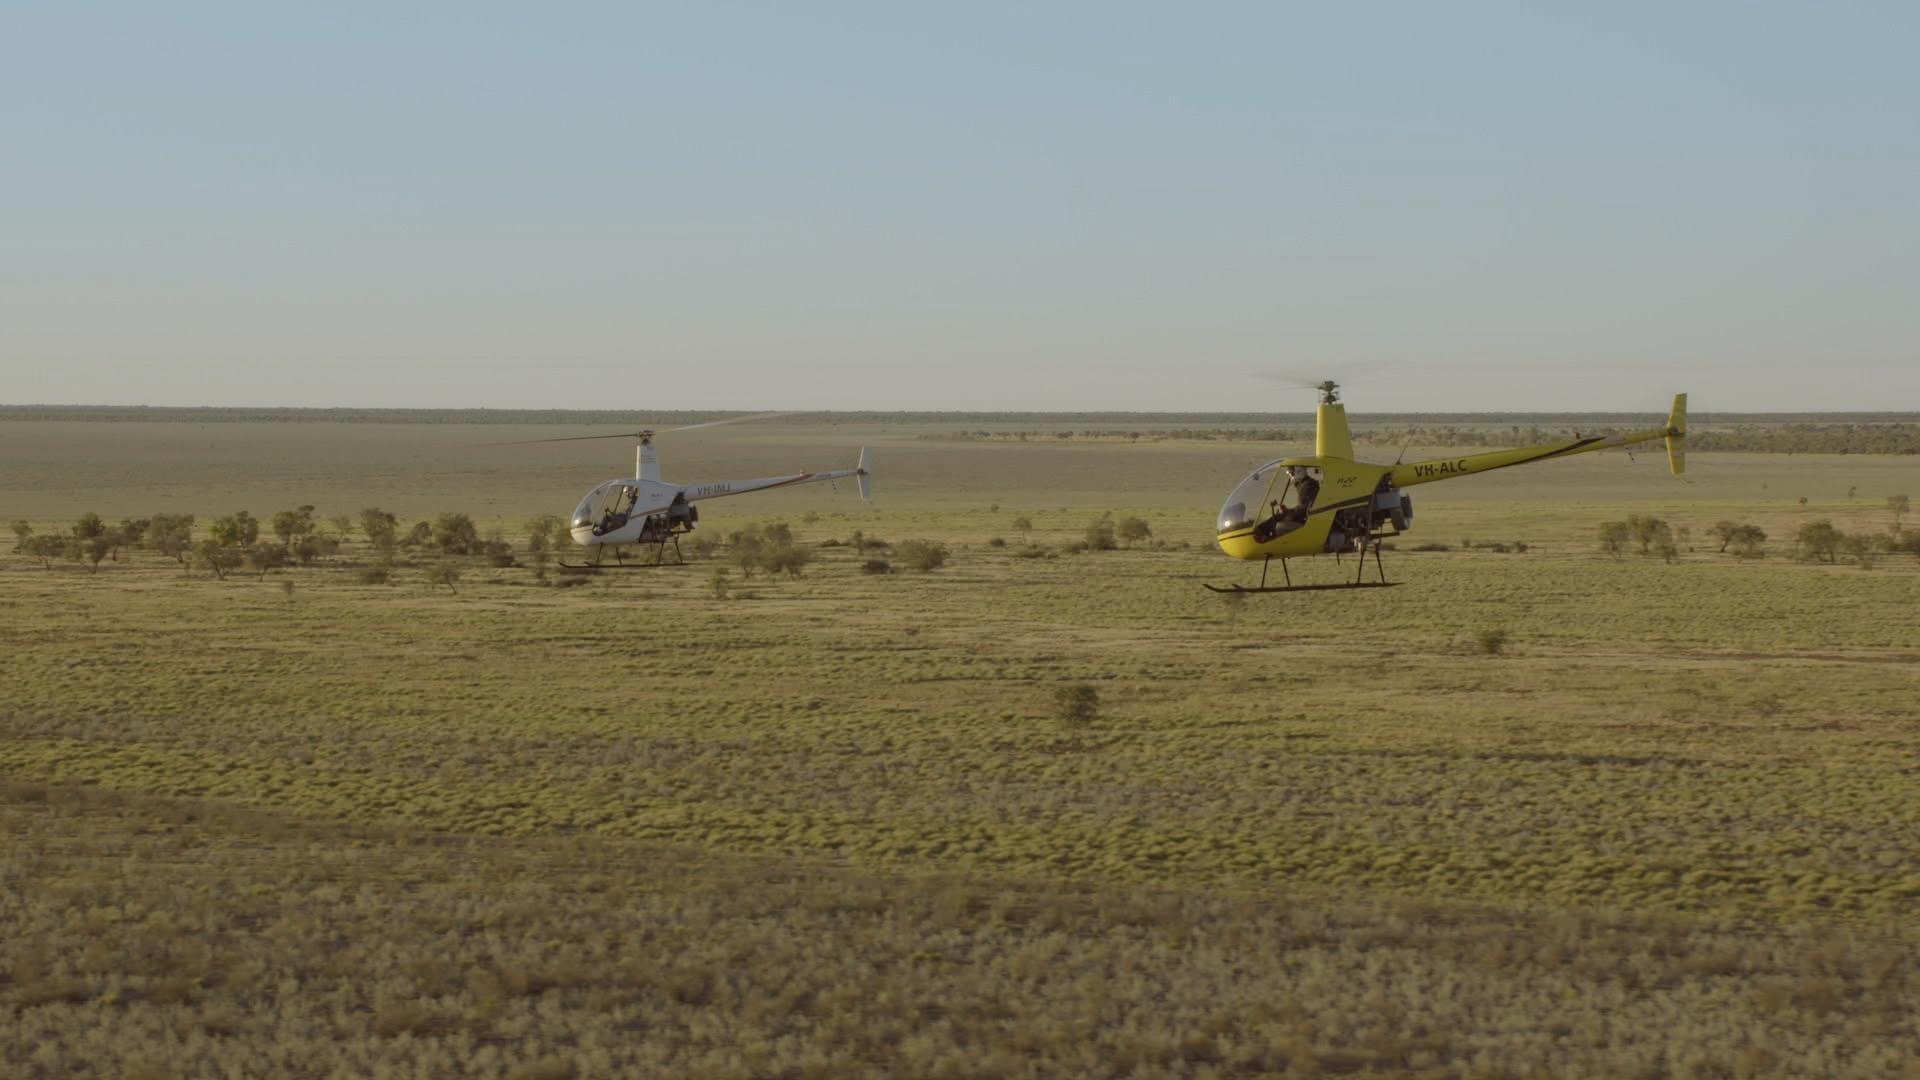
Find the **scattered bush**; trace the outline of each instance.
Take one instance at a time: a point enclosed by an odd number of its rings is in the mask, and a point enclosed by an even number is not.
[[[1002,538],[997,536],[989,539],[987,542],[988,547],[997,549],[1006,547],[1006,541]]]
[[[1803,524],[1796,533],[1795,540],[1802,558],[1833,563],[1842,545],[1844,535],[1825,518]]]
[[[432,543],[443,553],[461,555],[477,553],[483,548],[477,529],[469,516],[463,513],[444,513],[437,516],[431,528]]]
[[[1119,538],[1130,547],[1135,543],[1146,540],[1152,536],[1152,531],[1148,523],[1139,517],[1125,517],[1118,522],[1115,530]]]
[[[921,540],[906,540],[897,545],[896,555],[907,565],[920,572],[930,572],[946,564],[949,553],[948,548],[943,544],[935,541]]]
[[[219,580],[223,580],[228,572],[239,567],[245,558],[239,549],[214,539],[200,541],[194,548],[194,558],[195,564],[210,571]]]
[[[1103,551],[1116,549],[1117,545],[1115,525],[1111,513],[1106,513],[1088,525],[1083,532],[1084,541],[1088,550]]]
[[[286,548],[270,544],[256,544],[245,551],[244,558],[249,569],[255,571],[261,580],[271,571],[285,566],[289,560],[289,553]]]
[[[861,569],[863,573],[875,575],[889,574],[893,572],[890,562],[884,559],[869,559],[862,564]]]
[[[216,519],[211,527],[212,538],[221,545],[236,548],[249,548],[258,541],[260,530],[259,521],[243,510],[231,515]]]
[[[194,515],[157,514],[152,518],[149,534],[149,546],[163,556],[173,558],[184,565],[192,554],[192,542],[191,535],[195,519]]]
[[[376,565],[366,567],[360,570],[357,576],[359,583],[370,585],[384,585],[390,582],[392,574],[391,567],[384,565]]]
[[[715,599],[723,601],[728,600],[730,584],[728,571],[723,567],[716,567],[710,576],[708,582],[709,588]]]
[[[25,538],[20,546],[24,554],[42,560],[44,569],[50,570],[52,559],[69,557],[69,548],[77,549],[79,540],[54,534],[40,534]]]
[[[1632,531],[1626,522],[1604,522],[1599,529],[1599,542],[1601,549],[1617,558],[1632,538]]]
[[[432,584],[445,586],[453,593],[457,594],[456,584],[462,575],[460,567],[451,560],[443,560],[435,565],[430,572],[429,579]]]
[[[384,554],[390,554],[398,544],[397,519],[395,515],[370,506],[360,512],[360,525],[370,544],[378,551]]]
[[[1030,535],[1034,527],[1030,517],[1022,515],[1014,518],[1010,524],[1013,529],[1022,535],[1023,542],[1030,541]]]
[[[1476,643],[1481,653],[1488,655],[1497,655],[1501,653],[1508,641],[1508,634],[1503,628],[1490,628],[1479,631],[1476,637]]]
[[[1097,689],[1089,684],[1069,684],[1056,687],[1054,694],[1054,714],[1061,724],[1070,729],[1086,728],[1098,719],[1100,701]]]

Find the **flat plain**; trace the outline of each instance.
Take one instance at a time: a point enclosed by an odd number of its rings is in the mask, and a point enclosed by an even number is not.
[[[222,579],[138,549],[99,566],[0,554],[0,1072],[614,1075],[1898,1075],[1920,1057],[1920,561],[1895,552],[1863,565],[1795,560],[1791,536],[1809,520],[1885,534],[1891,495],[1920,491],[1920,458],[1696,453],[1683,485],[1652,455],[1600,454],[1418,489],[1415,529],[1385,556],[1397,589],[1233,598],[1200,587],[1259,576],[1211,549],[1213,512],[1241,474],[1298,445],[1186,438],[956,438],[961,424],[925,420],[748,424],[661,439],[665,476],[689,482],[843,466],[873,447],[877,502],[815,486],[704,504],[705,534],[780,520],[814,556],[801,577],[743,576],[726,545],[685,567],[603,574],[573,588],[474,558],[451,589],[432,578],[445,559],[402,551],[388,584],[362,583],[373,554],[355,533],[316,565]],[[630,444],[490,445],[580,432],[561,425],[34,421],[0,423],[0,515],[57,531],[74,518],[275,511],[312,503],[323,518],[380,505],[407,523],[458,510],[518,544],[533,514],[566,512],[584,489],[631,466]],[[1598,526],[1633,513],[1686,529],[1673,560],[1597,550]],[[939,570],[868,573],[854,535],[947,544]],[[1153,538],[1112,552],[1072,549],[1105,513],[1147,521]],[[1736,559],[1707,535],[1720,519],[1764,527],[1767,557]],[[1095,688],[1097,716],[1064,719],[1054,701],[1063,684]],[[1296,565],[1296,580],[1335,581],[1352,562]]]

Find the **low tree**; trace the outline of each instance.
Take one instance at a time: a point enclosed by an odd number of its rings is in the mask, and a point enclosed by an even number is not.
[[[1763,546],[1767,538],[1766,532],[1756,525],[1746,524],[1737,527],[1731,536],[1731,540],[1736,556],[1742,558],[1759,558],[1764,554]]]
[[[286,566],[290,556],[288,549],[274,544],[256,544],[246,550],[244,556],[247,566],[258,574],[262,581],[268,572]]]
[[[21,546],[24,553],[43,562],[43,569],[50,570],[53,559],[70,557],[69,548],[76,549],[81,542],[75,538],[53,534],[38,534],[26,538]]]
[[[444,513],[437,516],[432,527],[433,544],[446,554],[471,554],[481,549],[481,540],[477,529],[469,516],[463,513]]]
[[[303,505],[292,510],[284,510],[271,515],[271,529],[283,548],[292,549],[316,530],[313,505]]]
[[[98,513],[89,512],[82,515],[72,527],[71,532],[75,538],[84,541],[103,535],[107,530],[108,526]]]
[[[724,567],[715,567],[708,580],[709,589],[716,600],[724,601],[729,599],[729,573]]]
[[[239,549],[214,539],[205,539],[194,546],[194,563],[212,572],[217,580],[224,580],[227,573],[239,567],[243,561],[244,557]]]
[[[1152,531],[1148,523],[1141,518],[1129,516],[1121,519],[1116,526],[1117,535],[1129,548],[1135,543],[1149,539],[1152,535]]]
[[[192,551],[192,531],[195,521],[194,515],[157,514],[152,519],[149,534],[149,545],[159,554],[172,558],[184,565],[188,562]]]
[[[209,528],[213,539],[224,546],[239,548],[249,548],[257,543],[260,531],[260,524],[248,511],[242,510],[234,514],[216,519]]]
[[[1740,527],[1735,521],[1721,519],[1706,531],[1708,536],[1721,541],[1719,551],[1724,553],[1733,539],[1736,532]]]
[[[336,539],[343,542],[349,539],[353,524],[352,516],[345,514],[333,514],[328,519],[329,525],[333,528]]]
[[[416,522],[400,541],[401,546],[409,548],[416,548],[427,545],[433,540],[434,534],[433,524],[426,521]]]
[[[1603,523],[1600,527],[1599,540],[1601,549],[1617,558],[1632,539],[1632,531],[1627,522],[1615,521]]]
[[[1887,507],[1892,515],[1893,521],[1892,530],[1897,533],[1901,530],[1903,517],[1910,511],[1910,498],[1904,494],[1896,494],[1887,496]]]
[[[359,519],[361,530],[370,545],[383,555],[390,556],[398,543],[397,520],[395,515],[375,507],[367,507],[360,512]]]
[[[1025,515],[1014,517],[1011,523],[1011,527],[1021,534],[1023,543],[1030,543],[1030,535],[1034,527],[1031,518]]]
[[[88,564],[90,573],[97,573],[100,564],[120,546],[120,541],[116,532],[110,529],[103,533],[81,540],[79,545],[82,556]]]
[[[1104,514],[1086,527],[1083,534],[1087,547],[1091,550],[1100,551],[1111,550],[1117,547],[1114,522],[1110,512]]]
[[[1640,553],[1644,556],[1651,554],[1655,546],[1663,544],[1671,546],[1671,528],[1665,520],[1648,515],[1629,515],[1626,524],[1633,539],[1640,544]]]
[[[450,560],[442,560],[434,566],[430,574],[430,580],[433,584],[446,586],[453,593],[457,594],[456,584],[461,577],[461,569],[456,563]]]
[[[1876,565],[1877,559],[1876,537],[1866,533],[1842,533],[1838,543],[1838,551],[1853,560],[1862,569],[1872,569]]]
[[[1806,559],[1821,559],[1830,563],[1834,563],[1842,541],[1842,533],[1825,518],[1802,525],[1795,535],[1796,543]]]
[[[949,552],[946,546],[936,541],[920,540],[905,540],[897,546],[895,553],[898,558],[907,565],[921,572],[930,572],[946,564]]]
[[[24,519],[17,519],[11,523],[11,528],[16,538],[15,552],[24,552],[27,539],[33,535],[34,531],[32,524]]]

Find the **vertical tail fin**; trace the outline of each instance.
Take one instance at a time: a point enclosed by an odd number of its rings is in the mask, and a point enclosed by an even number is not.
[[[1685,472],[1685,442],[1687,419],[1687,393],[1680,393],[1675,395],[1667,424],[1665,441],[1671,472],[1677,476]]]

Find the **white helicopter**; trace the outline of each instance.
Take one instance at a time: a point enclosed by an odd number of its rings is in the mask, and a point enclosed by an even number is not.
[[[682,562],[678,537],[697,528],[699,517],[696,501],[804,483],[855,478],[862,500],[872,501],[871,452],[862,447],[855,468],[801,473],[770,477],[685,484],[663,481],[653,439],[658,435],[783,416],[789,413],[765,413],[667,429],[525,441],[530,444],[612,438],[637,438],[635,476],[608,480],[594,487],[583,497],[568,520],[572,539],[593,552],[589,564],[560,564],[568,569],[599,570],[603,553],[612,548],[617,563],[624,564],[624,547],[648,545],[654,549],[653,561],[640,565],[661,566],[669,543],[673,547],[676,562]]]

